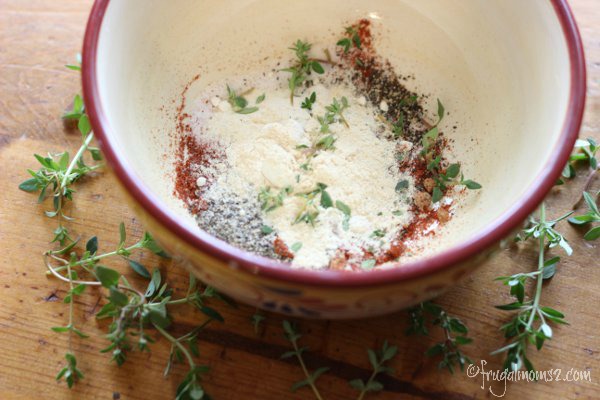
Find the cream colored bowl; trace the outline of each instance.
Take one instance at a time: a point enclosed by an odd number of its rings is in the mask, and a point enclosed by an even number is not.
[[[566,0],[369,0],[320,1],[244,0],[233,1],[205,0],[135,0],[119,1],[97,0],[90,16],[84,44],[83,63],[84,97],[95,133],[108,160],[141,219],[170,252],[188,261],[187,265],[202,280],[236,299],[262,308],[309,317],[340,318],[368,316],[390,312],[440,294],[481,261],[536,208],[556,180],[570,152],[580,126],[585,97],[585,69],[580,38]],[[361,18],[369,18],[377,35],[375,46],[402,74],[415,76],[410,88],[442,100],[449,113],[444,126],[459,128],[448,133],[455,142],[451,157],[462,161],[465,175],[483,184],[483,190],[465,199],[454,218],[419,259],[392,269],[358,273],[290,269],[288,265],[241,251],[199,230],[182,203],[173,197],[174,116],[184,87],[198,73],[201,77],[189,88],[188,99],[192,100],[205,84],[260,70],[273,58],[289,59],[288,46],[298,38],[332,46],[344,26]]]

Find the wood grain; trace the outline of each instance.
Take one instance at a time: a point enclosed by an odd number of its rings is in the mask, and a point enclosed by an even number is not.
[[[120,369],[97,351],[106,345],[105,324],[95,321],[94,312],[102,301],[101,292],[90,290],[76,302],[76,323],[92,337],[73,342],[86,378],[71,391],[53,380],[66,352],[66,336],[52,332],[50,326],[65,325],[67,308],[62,302],[66,287],[45,275],[41,255],[46,248],[55,222],[43,216],[44,205],[37,205],[34,197],[17,190],[17,185],[26,178],[25,170],[35,165],[32,154],[78,148],[79,134],[64,128],[59,117],[79,88],[78,75],[63,68],[78,52],[91,1],[75,0],[36,1],[0,0],[0,186],[0,246],[2,250],[0,269],[0,399],[33,399],[87,398],[156,399],[171,398],[186,369],[179,365],[168,379],[162,376],[169,345],[159,338],[151,354],[134,353]],[[436,362],[422,355],[433,339],[405,337],[406,312],[375,319],[343,322],[301,321],[302,342],[311,347],[307,359],[310,368],[327,365],[332,369],[318,382],[325,399],[350,399],[357,395],[347,384],[348,379],[369,377],[369,365],[365,350],[387,339],[400,347],[399,357],[392,363],[396,373],[382,379],[386,389],[372,399],[481,399],[494,397],[480,387],[481,381],[459,372],[453,376],[436,368]],[[591,399],[600,398],[600,319],[598,315],[600,271],[598,243],[583,242],[582,233],[563,223],[562,227],[575,250],[573,257],[564,257],[556,277],[545,287],[543,302],[564,311],[571,326],[555,328],[555,336],[539,354],[532,353],[533,361],[540,370],[561,368],[564,374],[571,368],[591,371],[592,382],[508,383],[506,398]],[[263,330],[256,336],[249,320],[255,310],[242,306],[237,309],[219,307],[227,322],[213,325],[201,336],[201,360],[212,367],[204,387],[216,399],[300,399],[313,398],[305,389],[292,394],[288,387],[303,376],[295,362],[278,358],[289,347],[282,336],[280,316],[269,315]],[[475,342],[466,349],[473,360],[487,360],[489,369],[498,368],[500,359],[488,354],[503,343],[498,327],[506,320],[506,314],[495,309],[493,305],[509,300],[505,289],[492,278],[528,269],[536,263],[533,249],[505,249],[484,267],[437,301],[468,324]],[[143,230],[114,188],[114,178],[104,172],[79,184],[74,206],[68,211],[74,216],[73,229],[84,237],[93,233],[99,237],[101,249],[109,249],[116,244],[118,223],[125,220],[131,237],[139,237]],[[600,13],[597,0],[572,0],[586,47],[589,79],[588,98],[582,136],[600,139]],[[564,187],[556,188],[548,198],[551,217],[568,210],[579,195],[584,178],[578,178]],[[203,317],[188,308],[175,312],[178,334],[196,325]],[[185,291],[187,276],[177,265],[161,265],[178,292]],[[158,265],[161,261],[150,258],[142,259],[147,265]],[[495,393],[503,393],[502,385],[494,385]],[[117,263],[110,266],[126,271],[125,266]]]

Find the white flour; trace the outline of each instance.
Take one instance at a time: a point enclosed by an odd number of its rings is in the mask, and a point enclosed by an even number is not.
[[[385,139],[388,133],[378,118],[377,111],[362,98],[356,96],[351,88],[342,85],[318,84],[308,89],[290,105],[288,85],[279,85],[273,73],[244,85],[240,81],[229,84],[240,93],[252,86],[258,88],[246,96],[250,104],[262,93],[267,94],[257,112],[245,115],[234,112],[228,102],[224,85],[206,87],[193,116],[193,129],[198,141],[216,144],[224,151],[225,158],[200,171],[212,184],[206,189],[206,180],[199,179],[201,191],[207,189],[213,197],[232,193],[238,197],[255,200],[261,188],[270,187],[275,194],[285,187],[292,187],[292,193],[284,197],[283,205],[263,215],[263,221],[291,248],[301,242],[302,248],[296,250],[292,265],[300,267],[326,268],[338,249],[347,250],[358,257],[365,250],[375,252],[385,249],[412,217],[409,208],[414,190],[412,177],[398,172],[395,143]],[[296,148],[300,145],[309,146],[322,136],[317,118],[326,112],[325,107],[336,98],[339,102],[343,96],[347,98],[349,106],[343,114],[350,127],[338,122],[330,125],[330,130],[336,139],[333,149],[318,151],[310,161],[308,170],[300,167],[308,161],[306,151]],[[351,218],[344,224],[345,214],[335,207],[324,208],[318,205],[319,213],[314,226],[306,222],[293,223],[306,201],[296,194],[313,191],[319,183],[325,184],[333,202],[341,201],[351,208]],[[317,100],[311,113],[299,105],[312,91],[316,93]],[[396,190],[398,181],[408,181],[408,187]]]

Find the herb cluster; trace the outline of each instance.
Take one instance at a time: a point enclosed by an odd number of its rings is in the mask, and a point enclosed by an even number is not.
[[[462,185],[469,189],[474,190],[481,189],[482,186],[478,183],[472,180],[465,179],[462,173],[459,180],[458,176],[460,172],[460,164],[457,163],[451,164],[442,172],[439,168],[439,156],[436,157],[437,163],[433,164],[433,162],[429,164],[428,168],[432,171],[437,172],[434,176],[435,185],[432,192],[432,202],[436,203],[441,199],[448,188],[457,185]]]
[[[318,183],[314,190],[302,193],[297,193],[296,196],[302,198],[304,202],[302,207],[293,222],[293,224],[304,222],[314,226],[320,213],[319,206],[326,209],[334,206],[344,214],[343,227],[345,230],[349,229],[349,221],[351,214],[350,207],[338,199],[335,203],[327,190],[327,185],[322,183]],[[282,206],[286,197],[293,194],[293,189],[290,185],[279,190],[278,192],[272,191],[270,187],[261,188],[259,192],[258,199],[261,205],[261,209],[266,212],[270,212]],[[272,228],[266,225],[262,227],[263,233],[268,234],[274,231]],[[292,245],[292,251],[296,252],[300,247],[294,250]]]
[[[345,28],[345,33],[347,37],[342,38],[337,42],[337,46],[341,46],[345,55],[349,52],[351,48],[361,49],[361,39],[358,30],[356,26],[350,26]]]
[[[579,162],[587,163],[592,172],[591,173],[592,176],[598,168],[598,162],[596,155],[600,147],[591,137],[584,140],[578,138],[574,147],[575,151],[570,155],[569,160],[562,172],[562,177],[569,179],[576,177],[576,170],[575,165]],[[564,182],[561,178],[556,184],[563,184]]]
[[[64,214],[65,204],[73,200],[74,189],[70,186],[89,173],[102,167],[101,162],[90,166],[84,160],[84,154],[88,151],[94,161],[101,161],[102,157],[98,148],[89,146],[94,137],[88,117],[85,113],[85,106],[80,94],[74,96],[72,109],[66,112],[63,116],[64,120],[75,121],[82,136],[83,143],[71,160],[69,152],[64,152],[52,154],[50,153],[45,156],[34,154],[35,159],[40,163],[40,168],[36,171],[28,169],[28,172],[32,177],[19,184],[19,189],[28,192],[39,192],[38,203],[42,203],[46,198],[52,198],[52,210],[45,212],[46,216],[57,219],[58,225],[54,232],[53,243],[57,242],[63,245],[68,242],[72,241],[68,230],[62,222],[71,218]],[[80,65],[66,65],[71,70],[80,71]]]
[[[319,122],[320,128],[311,146],[303,145],[295,146],[299,150],[305,150],[306,156],[306,161],[299,167],[306,171],[310,170],[310,162],[317,154],[319,150],[327,151],[335,149],[334,145],[337,139],[331,131],[329,126],[335,123],[342,123],[349,129],[349,125],[343,113],[350,106],[347,99],[344,95],[340,100],[334,98],[331,104],[325,107],[326,113],[322,116],[317,116],[317,121]],[[311,110],[316,100],[316,95],[314,91],[302,104],[302,108]]]
[[[302,198],[304,200],[304,204],[294,220],[293,224],[303,222],[310,223],[313,227],[320,212],[317,206],[317,197],[320,200],[318,204],[323,208],[328,208],[333,207],[333,201],[327,190],[326,192],[327,185],[321,183],[317,183],[317,187],[311,191],[297,194],[297,196]]]
[[[434,303],[427,301],[409,310],[410,324],[406,334],[416,334],[425,336],[429,335],[429,330],[428,325],[440,327],[443,331],[444,335],[444,340],[431,346],[425,353],[428,357],[440,356],[443,358],[438,365],[440,369],[444,368],[453,373],[457,364],[462,372],[465,366],[472,363],[471,359],[462,352],[462,346],[472,343],[472,339],[467,337],[468,333],[468,328],[458,318],[451,316],[441,307]]]
[[[432,202],[436,203],[441,199],[448,188],[457,185],[462,185],[469,189],[474,190],[481,189],[481,185],[473,180],[465,179],[460,172],[460,164],[457,163],[451,164],[445,169],[441,168],[442,161],[442,157],[437,146],[439,137],[439,125],[443,120],[445,113],[445,108],[438,98],[437,103],[438,107],[437,112],[438,119],[435,125],[424,134],[421,140],[422,149],[421,154],[427,162],[427,170],[432,173],[435,184],[432,191]]]
[[[556,272],[556,268],[561,258],[557,257],[546,259],[547,248],[561,247],[568,255],[572,255],[572,249],[563,236],[553,228],[558,222],[567,218],[571,213],[554,220],[547,220],[545,207],[543,203],[540,209],[539,220],[530,219],[530,226],[518,236],[516,240],[523,241],[530,239],[538,241],[538,265],[535,271],[527,273],[520,273],[509,276],[503,276],[496,279],[510,287],[510,294],[516,298],[514,302],[498,306],[499,309],[516,312],[511,321],[501,327],[505,337],[511,341],[509,344],[493,352],[492,354],[505,353],[504,368],[513,371],[517,371],[524,365],[528,371],[535,369],[527,356],[529,345],[533,345],[540,351],[545,341],[552,338],[553,332],[550,323],[561,324],[567,324],[562,313],[552,308],[541,305],[542,285],[544,280],[552,278]],[[529,280],[534,281],[534,291],[530,298],[526,298],[526,285]]]
[[[599,209],[597,205],[597,200],[600,196],[600,190],[596,195],[596,201],[590,193],[583,191],[583,197],[589,210],[586,214],[575,216],[568,219],[568,222],[575,225],[586,226],[590,224],[596,223],[600,222],[600,213]],[[598,239],[600,236],[600,225],[596,225],[598,226],[593,227],[587,231],[584,236],[584,239],[589,241]]]
[[[369,378],[366,382],[361,379],[356,379],[349,381],[349,385],[360,392],[357,400],[362,400],[368,392],[380,392],[384,387],[382,383],[376,380],[378,375],[384,373],[390,374],[394,372],[392,368],[385,365],[397,355],[398,350],[397,346],[390,346],[386,340],[385,340],[380,350],[376,351],[372,349],[368,349],[367,352],[369,361],[373,369],[373,371]]]
[[[545,203],[541,205],[538,219],[530,217],[527,227],[514,238],[516,242],[533,241],[537,243],[538,262],[534,271],[498,277],[497,279],[510,288],[509,293],[516,301],[496,307],[502,310],[513,312],[512,320],[500,327],[509,343],[491,354],[505,354],[504,368],[509,371],[515,371],[524,367],[529,371],[535,370],[534,365],[528,357],[529,346],[535,346],[537,350],[541,350],[546,340],[554,338],[553,325],[567,324],[563,313],[551,307],[543,306],[541,301],[544,283],[550,280],[556,273],[560,260],[558,256],[547,258],[548,250],[558,247],[562,248],[567,255],[571,255],[573,250],[562,234],[554,228],[558,223],[566,219],[573,225],[586,225],[600,221],[600,215],[596,201],[586,190],[599,166],[595,157],[598,147],[593,139],[577,140],[574,151],[563,171],[562,176],[569,179],[576,176],[575,163],[587,163],[591,171],[584,186],[582,197],[572,209],[577,209],[579,203],[584,200],[589,210],[586,214],[570,217],[573,211],[553,220],[547,220]],[[600,229],[593,227],[582,237],[587,240],[594,240],[600,237]],[[528,283],[532,284],[533,292],[527,295]],[[556,185],[565,183],[561,178]]]
[[[329,367],[320,367],[311,372],[307,368],[303,358],[303,353],[308,350],[308,346],[300,347],[298,341],[302,336],[298,331],[297,326],[294,324],[284,319],[283,324],[283,328],[286,339],[292,344],[294,350],[286,352],[281,355],[281,359],[287,359],[285,358],[295,357],[298,361],[301,367],[305,377],[305,379],[295,382],[290,389],[294,392],[299,389],[306,386],[310,387],[317,400],[323,400],[321,395],[315,384],[318,378],[324,373],[329,370]]]
[[[227,86],[228,101],[231,106],[233,111],[240,114],[250,114],[255,112],[259,110],[258,105],[264,101],[266,97],[264,93],[258,96],[255,101],[255,105],[249,108],[249,101],[244,97],[251,93],[255,89],[251,88],[238,95],[233,89],[231,89],[228,84]]]
[[[284,319],[283,324],[283,328],[286,339],[292,344],[293,350],[286,352],[281,355],[281,359],[296,358],[306,378],[293,384],[291,390],[294,392],[303,387],[309,387],[317,400],[324,400],[316,385],[316,381],[331,368],[323,366],[317,368],[311,372],[308,368],[304,359],[303,354],[310,349],[306,346],[300,347],[298,341],[302,336],[299,332],[297,325]],[[357,400],[362,400],[368,393],[381,391],[385,388],[382,383],[376,380],[379,375],[385,373],[389,374],[393,373],[393,369],[386,365],[397,355],[398,351],[397,346],[390,346],[387,340],[385,340],[380,350],[367,349],[368,358],[373,371],[366,381],[359,378],[348,381],[348,384],[359,392]]]
[[[312,72],[319,74],[324,74],[324,69],[320,62],[316,58],[311,58],[308,54],[312,47],[310,43],[301,40],[297,40],[289,49],[294,51],[296,58],[294,64],[290,67],[282,70],[291,74],[288,80],[288,86],[290,90],[290,101],[293,105],[293,100],[297,93],[297,89],[307,82]]]
[[[172,347],[165,374],[169,372],[173,363],[186,361],[190,370],[176,392],[176,399],[207,399],[201,384],[202,375],[209,371],[207,366],[197,364],[194,358],[198,356],[197,336],[210,321],[223,321],[222,315],[205,303],[209,299],[216,298],[226,301],[228,300],[209,287],[199,287],[191,275],[186,297],[175,299],[172,291],[162,279],[158,269],[154,269],[151,275],[145,266],[131,258],[134,251],[147,250],[162,257],[169,258],[148,232],[140,240],[132,245],[126,245],[126,229],[122,222],[119,228],[119,240],[117,248],[109,252],[99,253],[98,239],[94,236],[87,241],[83,250],[79,248],[79,239],[74,239],[64,222],[73,219],[65,214],[65,203],[73,200],[74,184],[89,173],[100,168],[101,164],[87,165],[83,157],[88,151],[94,161],[102,160],[99,150],[90,146],[93,136],[81,95],[76,95],[73,102],[73,109],[63,115],[65,119],[76,120],[84,142],[71,160],[68,152],[35,157],[42,167],[38,171],[28,170],[32,177],[19,185],[20,189],[27,192],[39,192],[38,199],[40,203],[51,196],[53,209],[45,212],[46,216],[58,219],[52,242],[61,246],[55,250],[48,250],[43,256],[50,275],[68,284],[68,290],[63,300],[69,308],[67,325],[50,328],[55,332],[68,334],[68,347],[65,357],[66,363],[57,374],[56,380],[64,379],[70,389],[78,381],[84,378],[83,372],[79,369],[72,343],[75,337],[84,339],[89,336],[76,326],[75,315],[75,298],[82,295],[89,286],[103,287],[106,293],[105,303],[95,317],[99,319],[108,318],[112,321],[108,329],[107,338],[110,344],[100,352],[111,353],[113,361],[120,365],[127,361],[127,354],[132,350],[148,351],[153,339],[147,332],[152,329],[158,332],[171,343]],[[190,305],[196,308],[207,317],[205,321],[183,336],[175,338],[168,331],[172,323],[169,311],[171,306]],[[132,270],[149,281],[146,291],[140,291],[131,285],[122,273],[103,264],[114,257],[124,259]],[[80,71],[80,66],[70,65],[69,69]]]
[[[301,108],[310,111],[312,111],[312,108],[316,101],[316,93],[314,92],[312,92],[310,96],[307,96],[301,104]]]
[[[270,212],[282,206],[285,198],[293,192],[293,188],[291,186],[287,186],[276,192],[272,192],[270,187],[264,187],[259,190],[258,200],[261,205],[261,209],[266,212]]]

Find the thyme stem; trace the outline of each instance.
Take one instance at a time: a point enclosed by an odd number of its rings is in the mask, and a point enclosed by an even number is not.
[[[357,400],[362,400],[368,391],[367,387],[368,388],[370,386],[377,375],[378,373],[377,369],[374,369],[374,370],[366,384],[359,394]]]
[[[540,235],[539,243],[538,262],[538,271],[539,273],[536,278],[537,279],[536,286],[536,291],[533,304],[532,309],[527,325],[527,330],[531,329],[533,323],[538,312],[541,295],[542,291],[543,275],[541,272],[544,267],[545,239],[545,235]],[[546,204],[542,203],[540,211],[540,224],[546,224],[546,216],[545,205]]]
[[[116,255],[120,255],[123,251],[128,252],[135,249],[143,247],[140,241],[133,245],[122,249],[118,249],[114,251],[95,256],[78,261],[74,263],[69,263],[69,265],[73,267],[91,263],[94,263],[99,260],[112,256]],[[50,251],[46,253],[46,256],[53,256],[55,259],[54,254],[60,253],[60,249],[59,251]],[[65,266],[54,268],[50,271],[60,271],[66,268],[67,263]]]
[[[70,284],[70,289],[73,290],[73,284],[79,284],[89,286],[102,286],[101,282],[97,281],[89,281],[75,280],[71,279],[71,267],[76,265],[70,263],[66,264],[62,269],[66,268],[70,278],[67,278],[57,272],[58,268],[54,268],[46,259],[45,262],[49,272],[57,278],[61,280]],[[118,288],[129,291],[134,293],[140,297],[140,302],[137,306],[143,305],[145,302],[145,295],[139,291],[131,287],[123,285],[118,285]],[[72,322],[72,318],[70,318],[69,323],[71,326]]]
[[[90,132],[85,139],[85,140],[72,160],[65,173],[61,183],[61,189],[65,187],[67,184],[68,179],[73,169],[77,164],[77,163],[82,156],[94,137],[93,132]],[[62,192],[60,195],[62,196]]]
[[[597,169],[592,169],[590,173],[588,175],[584,184],[582,192],[579,197],[577,201],[573,206],[572,209],[575,210],[580,206],[584,199],[583,192],[584,192],[588,191],[595,176]]]
[[[191,355],[187,349],[181,344],[179,340],[175,338],[162,328],[156,324],[153,323],[153,325],[165,338],[171,342],[172,346],[178,347],[180,351],[184,354],[187,360],[191,371],[196,367],[196,365]]]
[[[71,328],[73,327],[74,302],[73,295],[71,296],[71,300],[69,303],[69,321],[68,326]],[[73,281],[71,273],[71,268],[69,263],[67,266],[68,281],[69,285],[70,293],[73,293]],[[72,354],[72,339],[73,331],[69,328],[68,337],[68,352]]]
[[[300,351],[297,344],[297,340],[295,339],[290,341],[291,342],[296,353],[295,354],[303,371],[314,394],[317,400],[323,400],[315,384],[314,383],[301,355]]]

